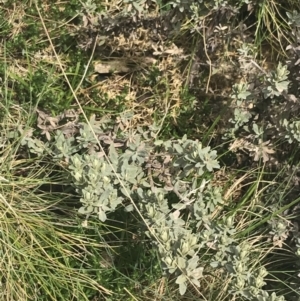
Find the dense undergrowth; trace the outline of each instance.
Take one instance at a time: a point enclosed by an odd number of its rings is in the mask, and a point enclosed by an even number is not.
[[[296,1],[236,0],[186,1],[132,0],[114,1],[1,1],[0,16],[0,151],[1,277],[0,300],[210,300],[255,300],[259,301],[300,300],[299,262],[300,248],[299,223],[299,161],[300,123],[299,116],[300,4]]]

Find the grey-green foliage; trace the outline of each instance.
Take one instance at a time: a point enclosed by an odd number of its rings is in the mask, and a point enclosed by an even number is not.
[[[132,16],[133,17],[147,12],[148,5],[147,4],[148,1],[146,0],[122,0],[121,2],[123,5],[124,6],[122,12],[123,14]]]
[[[39,156],[43,154],[48,146],[48,143],[45,143],[39,139],[34,137],[33,134],[33,129],[28,129],[26,130],[19,126],[18,131],[13,131],[9,133],[8,138],[12,139],[12,138],[16,139],[21,138],[20,142],[22,146],[27,146],[30,152]]]
[[[272,145],[280,138],[286,138],[289,143],[296,142],[300,142],[299,122],[299,118],[297,114],[299,107],[297,97],[293,94],[289,94],[289,90],[292,85],[288,65],[279,64],[275,70],[268,72],[264,71],[256,62],[250,48],[246,45],[240,49],[240,58],[241,68],[248,77],[248,82],[239,83],[233,86],[231,95],[233,108],[232,117],[228,121],[234,125],[226,129],[224,139],[241,139],[243,143],[237,143],[237,149],[241,149],[248,151],[256,160],[262,157],[264,161],[268,161],[274,152]]]
[[[294,10],[293,12],[286,12],[286,14],[288,18],[288,23],[293,26],[294,31],[297,27],[300,27],[300,16],[299,12],[298,12]]]
[[[55,160],[65,159],[68,162],[70,158],[73,154],[79,150],[79,148],[75,143],[75,138],[73,137],[65,137],[64,133],[59,130],[57,130],[54,137],[54,141],[52,150],[52,155]]]
[[[209,3],[205,3],[205,1],[201,0],[170,0],[162,5],[161,1],[153,0],[153,2],[159,7],[167,5],[173,10],[175,10],[179,15],[183,14],[187,16],[191,22],[199,22],[202,12],[206,10],[207,6],[211,7],[211,9],[219,9],[224,7],[228,7],[232,1],[222,0],[214,0]],[[152,7],[149,4],[150,1],[144,0],[123,0],[120,2],[123,14],[135,17],[138,15],[145,14],[149,13],[149,7]],[[233,2],[234,4],[234,8],[240,7],[243,3],[250,4],[252,0],[241,0],[237,3]]]
[[[123,200],[123,196],[119,196],[119,193],[115,185],[115,176],[110,165],[107,164],[104,158],[100,158],[95,155],[80,155],[76,154],[70,158],[70,163],[69,168],[74,181],[74,185],[76,186],[76,190],[81,196],[80,202],[82,203],[82,206],[79,210],[80,213],[89,215],[95,213],[103,223],[107,219],[106,213],[109,212],[114,211]]]
[[[238,243],[234,237],[235,234],[234,217],[233,217],[224,218],[222,222],[215,223],[217,222],[206,223],[206,228],[201,235],[203,241],[207,243],[209,247],[215,250],[211,266],[215,268],[222,268],[231,276],[231,280],[229,284],[229,289],[231,294],[245,298],[247,300],[273,300],[280,301],[284,300],[283,296],[278,298],[274,292],[271,296],[261,288],[266,284],[264,280],[268,273],[264,267],[260,267],[253,270],[250,260],[253,246],[250,245],[246,242]]]
[[[295,252],[297,256],[300,256],[300,238],[297,238],[296,241],[296,252]]]
[[[199,250],[199,245],[200,233],[193,233],[191,229],[189,229],[186,223],[180,216],[180,210],[178,210],[171,212],[170,211],[166,197],[166,191],[161,189],[154,189],[154,191],[149,190],[147,191],[140,189],[137,191],[140,201],[140,209],[144,214],[147,221],[150,226],[150,230],[146,232],[149,237],[153,239],[154,244],[156,245],[162,261],[163,267],[167,275],[172,275],[173,273],[176,277],[176,282],[179,286],[180,293],[183,295],[187,288],[187,283],[192,282],[195,286],[200,286],[199,280],[202,276],[203,268],[200,263],[199,258],[196,254]]]
[[[235,84],[232,89],[232,92],[231,96],[235,101],[236,106],[234,110],[233,117],[229,119],[229,122],[235,125],[231,128],[227,129],[227,131],[224,137],[233,138],[235,137],[235,134],[239,129],[247,124],[252,116],[247,107],[248,102],[247,97],[248,99],[251,94],[251,93],[248,89],[248,85],[244,83],[239,83],[241,84]]]
[[[203,0],[194,1],[188,0],[171,0],[173,1],[169,1],[168,4],[172,5],[173,8],[177,8],[180,12],[191,12],[193,13],[196,9],[197,11],[198,6],[203,3]]]
[[[200,7],[199,5],[203,3],[203,0],[199,0],[195,1],[191,0],[172,0],[167,2],[167,4],[171,6],[173,9],[178,9],[182,14],[183,12],[187,14],[192,15],[196,14],[196,12]],[[130,13],[131,15],[135,15],[138,13],[147,13],[147,10],[149,6],[147,0],[122,0],[121,2],[124,7],[123,9],[123,13]],[[160,1],[152,1],[155,2],[161,5]]]
[[[193,216],[197,222],[197,227],[208,225],[212,219],[212,215],[214,211],[217,206],[223,206],[223,201],[220,188],[218,187],[214,187],[210,184],[204,180],[202,181],[201,185],[197,188],[197,182],[194,178],[192,185],[192,188],[194,199],[192,210]]]
[[[300,122],[299,120],[291,121],[286,120],[288,119],[284,119],[281,121],[281,125],[286,129],[285,138],[287,138],[289,143],[291,143],[295,141],[295,140],[299,142],[300,142]]]
[[[93,150],[87,154],[79,155],[78,153],[71,157],[69,167],[77,191],[81,196],[80,200],[83,206],[79,210],[80,213],[87,214],[97,214],[99,218],[103,223],[106,219],[106,213],[114,211],[122,202],[125,198],[129,196],[133,186],[144,185],[148,185],[145,181],[142,166],[148,154],[144,143],[140,141],[140,135],[138,134],[131,138],[131,142],[128,141],[127,148],[124,152],[118,152],[114,145],[114,141],[109,141],[109,147],[105,147],[110,163],[108,163],[101,149],[98,149],[97,140],[89,127],[84,124],[76,140],[81,149]],[[96,134],[101,134],[101,131],[95,125],[93,129]]]
[[[282,296],[277,296],[275,292],[274,292],[270,295],[269,293],[265,291],[261,291],[261,292],[258,296],[253,299],[255,301],[283,301],[286,299]]]
[[[270,210],[274,215],[268,222],[270,230],[269,233],[272,239],[274,245],[277,246],[282,247],[283,243],[288,239],[291,228],[290,222],[285,218],[274,213],[278,211],[278,207],[275,205],[272,206],[270,206]]]
[[[284,92],[288,90],[288,87],[290,82],[288,79],[289,72],[287,69],[287,65],[282,65],[280,61],[275,71],[271,71],[270,73],[266,75],[265,80],[266,80],[266,84],[262,86],[262,90],[265,98],[269,98],[268,97],[272,98],[275,96],[279,96]]]
[[[86,0],[85,2],[81,2],[85,11],[90,15],[96,12],[97,8],[97,6],[93,0]]]
[[[152,187],[146,190],[141,188],[137,189],[137,194],[139,201],[139,208],[151,229],[145,232],[151,238],[158,249],[166,275],[176,275],[176,282],[179,286],[179,290],[182,295],[185,293],[188,283],[190,282],[197,286],[201,286],[199,280],[202,276],[204,268],[201,264],[197,253],[204,244],[201,240],[201,232],[195,233],[181,216],[183,210],[190,210],[195,216],[199,227],[203,219],[202,213],[205,213],[204,221],[208,218],[217,204],[222,203],[219,191],[207,184],[205,180],[199,185],[197,179],[207,171],[211,172],[215,168],[219,167],[216,157],[216,152],[207,147],[203,148],[201,143],[197,141],[191,141],[185,136],[181,139],[170,141],[156,141],[156,145],[162,146],[165,152],[173,157],[171,167],[174,173],[170,185],[173,185],[173,190],[180,194],[181,202],[173,205],[173,209],[169,208],[167,196],[169,188],[167,190],[162,188]],[[193,174],[194,178],[191,181],[186,178]],[[183,179],[185,180],[184,185],[180,185]]]
[[[148,143],[149,135],[140,131],[131,136],[126,141],[126,148],[119,152],[114,146],[115,142],[113,139],[105,142],[110,146],[103,144],[111,164],[107,163],[103,152],[98,146],[96,137],[104,139],[105,135],[103,128],[92,119],[90,125],[81,123],[79,127],[79,133],[74,137],[69,137],[59,130],[55,132],[52,153],[53,159],[62,160],[69,163],[69,169],[77,191],[80,194],[82,206],[78,212],[88,214],[96,213],[103,222],[106,218],[106,212],[115,210],[118,205],[126,198],[133,185],[144,187],[149,185],[145,178],[145,173],[143,170],[143,164],[149,159],[151,148]],[[211,171],[215,168],[219,167],[216,157],[216,152],[207,147],[203,148],[201,142],[189,140],[186,136],[182,139],[163,143],[166,152],[173,157],[172,164],[172,168],[176,171],[183,169],[180,178],[188,176],[193,172],[201,175],[206,171]],[[80,155],[79,152],[85,152]]]
[[[186,135],[181,139],[173,141],[156,141],[156,145],[163,145],[167,152],[168,153],[174,156],[173,165],[175,173],[179,178],[184,178],[195,172],[199,177],[206,171],[212,172],[213,170],[220,167],[216,159],[217,155],[216,151],[210,149],[210,147],[203,147],[201,142],[188,139]]]
[[[62,161],[66,163],[75,188],[80,197],[81,206],[78,212],[87,216],[96,215],[103,223],[107,218],[107,214],[116,210],[130,197],[134,200],[145,220],[146,233],[158,251],[166,275],[174,275],[182,296],[190,283],[198,287],[200,286],[200,279],[205,271],[200,255],[209,249],[214,251],[214,258],[210,264],[215,267],[224,267],[233,277],[231,288],[233,294],[247,295],[258,291],[263,280],[258,281],[258,276],[247,272],[247,262],[238,254],[240,250],[234,239],[235,231],[233,224],[233,218],[227,218],[216,221],[213,216],[216,208],[223,205],[223,201],[220,189],[211,185],[203,176],[219,167],[216,151],[202,146],[201,142],[188,139],[185,135],[182,139],[167,141],[157,141],[153,143],[151,131],[145,132],[141,130],[128,136],[122,132],[123,143],[117,142],[117,137],[107,133],[112,129],[104,122],[99,124],[91,119],[91,126],[81,123],[77,134],[70,137],[60,130],[56,130],[53,139],[53,146],[48,152],[58,162]],[[147,168],[154,158],[159,159],[167,164],[170,172],[168,180],[160,187],[150,180]],[[169,206],[170,192],[176,193],[180,201]],[[104,152],[99,148],[94,133],[101,142]],[[188,212],[191,218],[188,222],[184,217]],[[134,206],[127,206],[127,211],[132,210]],[[106,161],[105,153],[108,157],[111,164]]]
[[[252,247],[245,242],[238,244],[233,240],[225,247],[226,243],[228,240],[227,232],[224,237],[223,249],[221,252],[217,252],[215,256],[217,262],[212,262],[212,266],[222,266],[227,272],[231,276],[231,280],[229,284],[229,290],[233,295],[240,296],[248,300],[254,301],[255,300],[261,300],[266,301],[268,300],[281,301],[285,300],[283,296],[277,296],[275,292],[270,295],[266,291],[261,288],[267,283],[264,280],[268,273],[264,267],[260,267],[253,270],[251,267],[250,258]]]
[[[217,158],[217,153],[196,140],[189,140],[186,135],[181,139],[166,141],[155,141],[153,131],[155,127],[145,131],[139,129],[134,133],[123,132],[118,136],[108,120],[98,122],[91,118],[90,125],[80,123],[76,125],[79,130],[70,136],[67,131],[55,130],[50,148],[43,151],[56,161],[64,163],[82,203],[78,212],[87,216],[95,215],[104,223],[108,214],[126,205],[126,211],[134,210],[134,206],[127,203],[129,197],[134,201],[143,217],[145,232],[158,252],[165,275],[174,277],[181,295],[185,293],[189,284],[199,287],[206,267],[201,260],[201,255],[212,251],[211,267],[222,268],[233,278],[230,284],[231,293],[242,296],[249,300],[278,300],[276,295],[270,296],[260,288],[264,285],[265,270],[259,269],[252,271],[249,259],[249,246],[237,243],[235,236],[234,217],[215,218],[215,213],[223,204],[221,189],[211,184],[207,176],[220,167]],[[158,173],[148,168],[154,165],[155,160],[161,163]],[[101,142],[102,148],[99,147],[97,140]],[[174,202],[174,194],[179,199]],[[30,149],[36,148],[27,144]],[[161,173],[165,175],[159,179]],[[29,135],[32,140],[36,139]]]
[[[192,0],[170,0],[172,1],[168,1],[168,4],[172,5],[172,7],[177,9],[181,12],[188,14],[191,18],[196,20],[195,16],[199,14],[198,12],[202,9],[202,11],[205,7],[200,5],[205,3],[203,2],[205,1],[201,0],[194,1]],[[206,7],[207,5],[211,6],[212,9],[219,9],[223,7],[229,7],[232,1],[228,0],[214,0],[206,4],[205,2]],[[238,7],[245,3],[245,4],[249,4],[252,3],[252,0],[242,0],[238,1],[234,1],[233,3],[235,7]]]

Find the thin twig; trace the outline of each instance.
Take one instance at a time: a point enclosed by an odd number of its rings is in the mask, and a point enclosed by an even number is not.
[[[208,60],[209,64],[209,73],[208,80],[206,86],[206,93],[208,93],[209,89],[210,80],[211,80],[212,69],[212,65],[210,57],[208,55],[206,45],[207,47],[205,39],[205,26],[203,23],[203,38],[204,48],[205,54]]]

